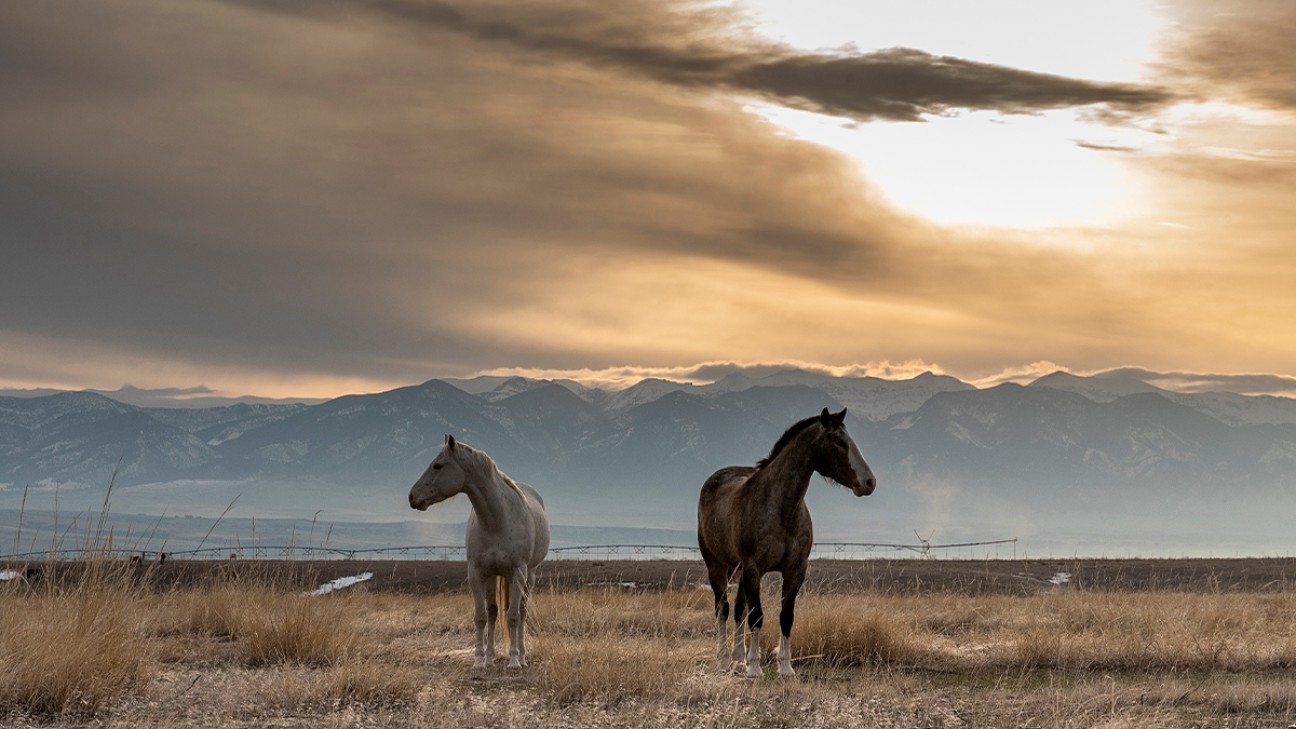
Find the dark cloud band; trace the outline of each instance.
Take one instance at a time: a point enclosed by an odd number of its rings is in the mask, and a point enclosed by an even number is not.
[[[1174,99],[1167,90],[1149,86],[1088,81],[900,48],[868,52],[809,53],[749,38],[724,37],[723,28],[713,27],[706,34],[707,20],[732,20],[691,10],[687,4],[676,5],[677,16],[664,19],[658,5],[649,17],[643,4],[622,3],[622,13],[605,13],[596,18],[586,9],[552,5],[550,11],[504,9],[488,4],[457,5],[423,0],[374,0],[362,6],[372,13],[424,28],[467,35],[479,40],[603,68],[611,67],[673,85],[752,94],[783,105],[867,121],[920,121],[924,116],[962,109],[1027,114],[1055,109],[1099,105],[1125,113],[1155,108]],[[258,2],[251,5],[283,12],[321,13],[329,4],[278,0],[268,5]],[[694,28],[688,39],[671,43],[669,32],[646,36],[644,25],[672,23]],[[332,5],[334,11],[355,7],[348,3]]]

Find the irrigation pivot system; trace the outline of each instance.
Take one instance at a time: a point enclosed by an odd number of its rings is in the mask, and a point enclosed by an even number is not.
[[[277,545],[238,545],[230,547],[211,547],[187,550],[63,549],[0,555],[0,561],[108,559],[151,561],[162,559],[199,560],[415,560],[455,561],[467,559],[463,545],[420,545],[357,549],[321,546]],[[996,559],[1016,559],[1017,538],[934,544],[920,537],[918,544],[853,542],[822,542],[814,545],[812,559],[855,560],[886,556],[893,557],[909,556],[928,559],[951,556]],[[700,559],[697,546],[649,544],[608,544],[553,547],[548,558],[559,560],[608,559],[625,560]],[[1011,555],[999,553],[1011,546]]]

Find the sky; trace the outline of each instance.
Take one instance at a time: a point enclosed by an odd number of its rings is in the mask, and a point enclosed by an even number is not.
[[[152,388],[175,393],[323,397],[483,373],[567,377],[604,384],[795,364],[834,373],[907,377],[929,369],[985,384],[1053,372],[1137,372],[1182,387],[1296,395],[1296,43],[1296,4],[1278,0],[984,0],[685,2],[681,0],[444,1],[438,0],[15,0],[0,7],[0,388]]]

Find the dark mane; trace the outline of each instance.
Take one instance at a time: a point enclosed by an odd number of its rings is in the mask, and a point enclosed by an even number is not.
[[[757,461],[756,466],[758,469],[763,468],[767,465],[801,432],[820,420],[820,416],[816,415],[804,419],[795,423],[786,430],[775,443],[770,452],[766,457]]]

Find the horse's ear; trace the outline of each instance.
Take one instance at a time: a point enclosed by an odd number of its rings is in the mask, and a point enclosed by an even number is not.
[[[453,436],[447,434],[445,437],[445,444],[448,448],[453,450],[455,448],[456,442]]]
[[[843,410],[838,413],[830,415],[834,425],[839,427],[843,425],[845,418],[846,414],[846,410],[844,407]]]
[[[831,416],[827,407],[824,407],[820,414],[820,422],[822,426],[827,427],[831,426]]]

